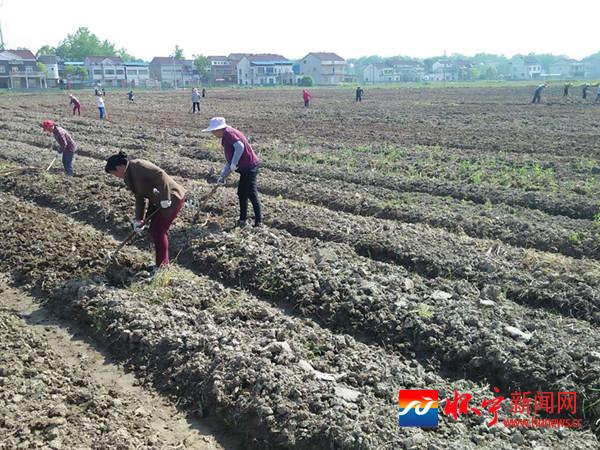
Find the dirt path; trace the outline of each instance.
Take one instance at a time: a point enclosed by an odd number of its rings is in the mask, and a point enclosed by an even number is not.
[[[83,339],[81,330],[58,319],[29,296],[8,286],[6,274],[0,274],[0,327],[2,334],[0,365],[0,449],[43,448],[62,449],[109,448],[217,450],[236,448],[231,440],[223,445],[223,436],[215,432],[214,425],[187,416],[150,389],[141,386],[135,377],[110,361],[107,357]]]

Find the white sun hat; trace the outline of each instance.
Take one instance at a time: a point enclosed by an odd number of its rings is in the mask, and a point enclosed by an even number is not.
[[[221,117],[214,117],[210,119],[208,127],[202,130],[202,132],[208,132],[217,130],[225,128],[228,126],[225,121],[225,118]]]

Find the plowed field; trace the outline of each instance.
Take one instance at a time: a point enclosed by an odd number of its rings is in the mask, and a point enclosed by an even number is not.
[[[131,105],[123,93],[107,92],[108,120],[98,121],[92,93],[79,93],[83,116],[71,117],[66,94],[0,95],[0,273],[11,281],[11,295],[0,300],[0,449],[74,446],[80,434],[83,448],[472,449],[599,449],[600,347],[600,107],[549,90],[543,105],[529,105],[531,90],[524,88],[368,89],[362,104],[355,104],[349,89],[315,89],[310,110],[302,107],[301,90],[209,90],[198,115],[189,114],[188,93],[139,92]],[[198,421],[160,433],[146,415],[136,415],[128,392],[113,395],[102,386],[92,396],[86,376],[98,369],[88,365],[69,378],[53,352],[54,340],[44,344],[31,324],[11,317],[15,295],[32,295],[48,315],[76,327],[125,369],[133,372],[142,389],[158,390],[164,400]],[[154,258],[147,236],[124,248],[116,262],[106,258],[130,230],[134,200],[121,181],[104,174],[104,159],[120,150],[160,165],[188,190],[188,201],[170,232],[173,266],[153,279],[144,278],[144,266]],[[225,116],[229,124],[244,131],[263,161],[258,183],[267,225],[260,229],[237,229],[236,175],[206,203],[198,224],[192,222],[198,206],[210,189],[206,179],[221,169],[223,156],[218,140],[200,131],[212,116]],[[398,426],[398,390],[426,389],[439,391],[439,425],[435,429]],[[70,132],[79,146],[74,178],[66,178],[58,164],[47,172],[53,138],[38,126],[46,118],[55,120]],[[533,400],[543,393],[576,392],[576,411],[541,410]],[[581,421],[582,427],[506,427],[505,418]],[[20,421],[14,398],[30,407],[37,394],[49,419]],[[467,408],[456,419],[443,411],[456,393],[473,395]],[[50,373],[55,372],[42,397],[27,380]],[[516,411],[516,394],[530,393],[531,411]],[[494,414],[481,403],[504,396],[493,426]],[[188,432],[201,426],[204,440]],[[103,426],[85,426],[103,416]],[[32,356],[19,354],[25,342]]]

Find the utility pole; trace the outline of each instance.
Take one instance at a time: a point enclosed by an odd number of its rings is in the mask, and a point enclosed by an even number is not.
[[[1,22],[0,23],[0,51],[4,50],[5,49],[5,45],[4,43],[2,31]],[[0,0],[0,9],[3,5],[3,0]]]

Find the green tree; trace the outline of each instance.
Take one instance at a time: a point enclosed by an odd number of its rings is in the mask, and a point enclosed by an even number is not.
[[[57,49],[48,45],[43,45],[45,46],[40,47],[36,53],[36,57],[38,57],[44,55],[55,55]]]
[[[490,65],[490,66],[485,67],[485,69],[481,71],[480,78],[483,79],[488,80],[492,80],[497,79],[498,75],[498,72],[495,67]]]
[[[124,62],[143,62],[143,60],[138,58],[136,58],[132,55],[128,53],[127,53],[126,49],[122,48],[117,51],[117,55],[121,57]]]
[[[48,72],[47,68],[45,64],[41,62],[37,62],[37,69],[40,73],[41,71],[47,78]]]
[[[207,56],[201,55],[193,55],[194,61],[194,65],[197,71],[199,76],[202,80],[206,80],[210,72],[211,66],[210,61]]]
[[[309,87],[313,85],[313,80],[311,76],[303,76],[303,77],[299,79],[298,84],[300,86],[304,86]]]
[[[183,60],[184,58],[184,53],[182,48],[177,45],[176,45],[174,50],[172,54],[170,56],[175,58],[176,59]]]
[[[86,68],[79,66],[66,65],[64,70],[64,74],[67,76],[78,78],[85,79],[88,77],[88,72]]]
[[[56,49],[56,55],[66,60],[83,60],[88,56],[96,55],[97,56],[116,56],[115,46],[107,40],[102,41],[86,27],[81,27],[73,34],[69,34],[59,45]]]

